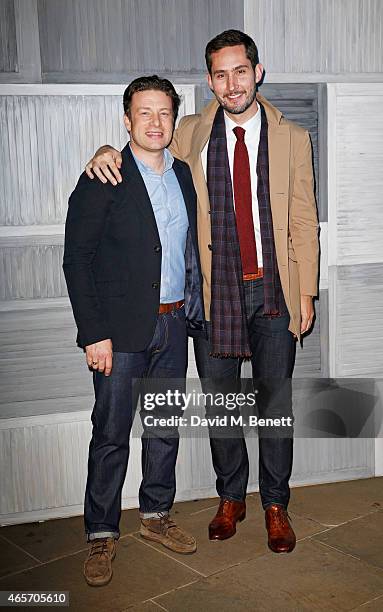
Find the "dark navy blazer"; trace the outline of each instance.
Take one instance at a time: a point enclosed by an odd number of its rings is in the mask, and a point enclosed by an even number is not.
[[[111,337],[114,351],[137,352],[145,349],[152,339],[157,319],[160,297],[161,262],[162,250],[154,214],[144,182],[131,153],[129,144],[122,151],[121,183],[116,186],[95,179],[90,180],[84,172],[70,198],[65,231],[65,246],[63,267],[78,331],[77,343],[82,347]],[[189,166],[176,158],[173,167],[184,197],[189,223],[186,251],[185,312],[189,335],[205,334],[201,271],[198,251],[196,197]]]

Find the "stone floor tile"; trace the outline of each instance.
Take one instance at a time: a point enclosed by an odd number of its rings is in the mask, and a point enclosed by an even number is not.
[[[354,609],[355,611],[357,610],[360,612],[381,612],[383,608],[383,596],[376,598]]]
[[[0,538],[2,535],[28,552],[43,562],[74,553],[83,549],[87,548],[87,544],[84,532],[84,527],[83,516],[77,516],[75,517],[60,519],[55,519],[39,522],[8,526],[0,528]],[[139,529],[139,515],[137,509],[130,509],[122,512],[120,525],[121,535],[126,535]]]
[[[13,544],[9,542],[0,536],[0,545],[1,549],[0,562],[0,578],[9,574],[38,565],[39,562]]]
[[[377,511],[368,515],[314,536],[315,539],[361,559],[370,564],[379,567],[383,570],[383,548],[382,544],[383,524],[383,511]]]
[[[212,574],[242,562],[246,562],[269,552],[267,545],[267,534],[264,522],[264,513],[257,498],[249,497],[247,501],[247,518],[241,523],[237,524],[237,533],[230,539],[223,541],[208,541],[208,524],[215,514],[216,507],[188,515],[175,515],[179,525],[197,538],[197,552],[192,555],[184,555],[181,560],[189,567],[199,572],[204,576]],[[323,526],[311,520],[291,515],[292,523],[298,539],[304,538],[323,530]],[[169,555],[176,559],[180,559],[180,555],[167,551]],[[159,550],[164,550],[163,546],[155,543],[150,543]],[[133,536],[142,539],[138,533]]]
[[[371,478],[357,480],[303,487],[299,487],[292,489],[289,511],[299,515],[308,517],[325,525],[338,525],[357,517],[362,516],[372,511],[383,507],[383,478]]]
[[[288,555],[269,554],[234,567],[154,599],[171,612],[193,612],[201,608],[206,612],[242,610],[249,610],[270,612],[270,610],[299,611],[325,610],[335,612],[351,610],[360,605],[383,593],[383,572],[348,556],[324,546],[317,542],[305,541],[292,553]]]
[[[89,610],[99,610],[103,612],[119,612],[153,597],[182,585],[190,583],[197,578],[196,574],[181,564],[128,536],[119,542],[117,549],[117,554],[113,566],[114,574],[111,583],[104,587],[99,588],[89,587],[84,580],[82,573],[83,565],[86,555],[81,553],[48,563],[0,581],[0,590],[66,590],[70,592],[70,607],[77,612],[89,612]]]
[[[162,612],[167,609],[152,601],[147,601],[142,603],[141,603],[128,608],[126,611],[124,610],[123,612]]]

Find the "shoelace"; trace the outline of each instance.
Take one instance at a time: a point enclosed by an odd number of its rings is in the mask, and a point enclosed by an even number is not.
[[[169,514],[165,514],[162,512],[157,512],[160,521],[161,529],[163,528],[167,528],[168,529],[176,526],[175,522],[171,519],[170,518]]]
[[[101,556],[105,553],[107,552],[107,540],[105,539],[97,539],[92,544],[90,552],[90,556],[100,555]]]

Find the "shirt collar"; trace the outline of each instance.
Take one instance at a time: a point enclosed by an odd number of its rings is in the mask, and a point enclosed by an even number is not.
[[[261,122],[261,111],[258,103],[258,110],[256,114],[243,124],[240,126],[245,130],[255,130],[260,128]],[[233,134],[232,130],[238,126],[225,112],[224,114],[226,132]]]
[[[155,172],[154,172],[152,168],[146,164],[141,160],[137,158],[132,149],[130,143],[129,144],[130,150],[137,165],[141,173],[146,174],[150,174],[160,176]],[[170,152],[166,147],[164,150],[164,158],[165,164],[163,173],[164,173],[171,169],[173,165],[174,158]]]

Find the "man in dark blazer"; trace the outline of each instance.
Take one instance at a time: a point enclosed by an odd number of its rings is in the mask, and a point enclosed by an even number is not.
[[[92,415],[93,432],[89,450],[88,475],[84,509],[86,533],[91,546],[84,568],[85,579],[92,587],[106,584],[112,577],[112,561],[115,555],[115,541],[119,536],[122,491],[129,455],[129,439],[138,393],[137,378],[164,379],[162,389],[179,390],[186,375],[187,359],[187,327],[195,334],[204,333],[202,281],[197,244],[196,215],[196,197],[189,167],[173,157],[166,148],[171,141],[180,100],[170,81],[153,76],[135,79],[124,92],[124,122],[130,134],[130,143],[123,149],[121,172],[125,179],[117,189],[89,179],[84,172],[70,198],[66,227],[64,261],[63,266],[78,331],[78,345],[85,349],[88,366],[94,370],[95,403]],[[139,494],[142,537],[159,542],[171,550],[184,554],[196,551],[196,540],[175,525],[169,514],[175,495],[175,466],[179,441],[177,428],[168,426],[165,432],[150,432],[143,419],[144,428],[142,443],[142,461],[143,477]],[[173,407],[163,406],[161,416],[171,416]]]

